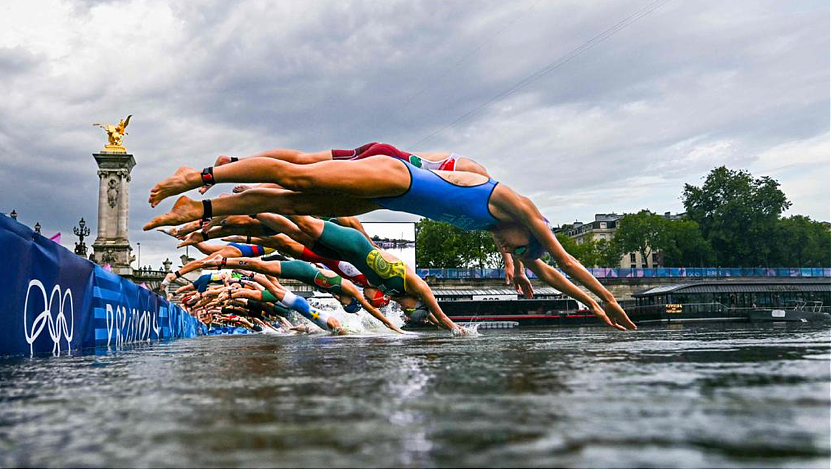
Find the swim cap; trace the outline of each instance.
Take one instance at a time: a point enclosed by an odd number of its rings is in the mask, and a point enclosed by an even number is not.
[[[371,305],[376,308],[381,308],[387,306],[390,302],[390,297],[382,292],[381,290],[376,290],[372,298],[368,300]]]
[[[520,256],[525,259],[532,260],[539,259],[546,251],[546,250],[534,235],[530,233],[528,244],[514,249],[514,254]],[[544,217],[544,219],[548,226],[549,220]]]
[[[353,297],[348,305],[344,307],[344,310],[348,313],[354,313],[358,312],[361,308],[361,307],[360,303],[357,298]]]

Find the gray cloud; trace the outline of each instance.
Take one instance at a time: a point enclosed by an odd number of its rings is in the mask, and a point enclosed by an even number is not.
[[[723,164],[777,177],[793,203],[793,212],[829,220],[829,7],[827,2],[672,2],[506,98],[440,133],[448,124],[474,110],[650,2],[643,0],[608,3],[527,1],[523,2],[358,1],[342,2],[74,2],[57,0],[34,5],[5,4],[0,26],[0,212],[16,208],[24,222],[42,221],[44,232],[69,231],[81,215],[95,227],[97,177],[92,156],[104,143],[103,133],[89,124],[134,114],[125,143],[138,161],[131,186],[131,239],[142,242],[143,262],[157,264],[174,250],[165,235],[140,232],[141,225],[159,212],[145,204],[149,187],[181,165],[203,167],[219,153],[243,155],[276,147],[316,150],[382,140],[410,150],[450,149],[481,160],[497,178],[533,198],[553,223],[584,219],[604,211],[681,211],[680,193],[685,182],[698,183],[711,168]],[[408,215],[378,212],[367,219],[410,219]],[[437,132],[419,149],[409,147]]]

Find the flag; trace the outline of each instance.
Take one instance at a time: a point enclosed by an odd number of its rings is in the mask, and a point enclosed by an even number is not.
[[[59,232],[49,238],[52,241],[56,242],[57,244],[61,244],[61,233]]]

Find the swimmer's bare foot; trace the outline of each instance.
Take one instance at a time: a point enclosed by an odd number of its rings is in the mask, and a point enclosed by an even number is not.
[[[193,200],[185,196],[181,196],[176,202],[170,211],[153,219],[142,228],[146,231],[162,226],[169,226],[194,221],[200,219],[203,215],[203,206],[201,202]]]
[[[234,194],[241,193],[252,188],[252,186],[246,185],[238,185],[234,187],[232,191]]]
[[[214,218],[209,221],[205,222],[202,226],[202,231],[207,231],[214,227],[218,227],[226,225],[228,220],[228,216],[223,218]]]
[[[188,235],[182,242],[177,245],[177,248],[182,248],[182,247],[194,245],[204,241],[204,236],[203,238],[202,232],[193,232]]]
[[[151,190],[149,200],[151,207],[154,207],[167,197],[173,196],[198,187],[202,180],[200,172],[195,169],[188,167],[180,167],[172,176],[156,184]]]

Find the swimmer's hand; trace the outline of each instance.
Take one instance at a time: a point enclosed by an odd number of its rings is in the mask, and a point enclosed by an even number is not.
[[[157,231],[158,231],[169,236],[176,237],[174,238],[178,237],[177,234],[177,229],[175,228],[170,229],[158,228]]]
[[[451,331],[454,336],[466,336],[471,334],[473,333],[458,325],[455,325],[452,331]]]
[[[214,254],[198,262],[200,265],[200,267],[217,267],[221,265],[224,257],[220,254]]]
[[[392,325],[388,325],[387,327],[392,330],[398,334],[406,335],[411,333],[406,332]]]
[[[530,280],[528,278],[524,273],[514,274],[514,283],[517,293],[521,294],[527,299],[532,299],[534,295],[534,290]]]
[[[177,248],[182,248],[182,247],[194,245],[199,243],[204,242],[204,238],[201,232],[195,232],[188,234],[177,246]]]
[[[621,330],[636,330],[637,328],[635,324],[631,321],[626,313],[616,300],[612,300],[614,301],[605,303],[607,313],[610,319],[614,323],[614,327]]]

